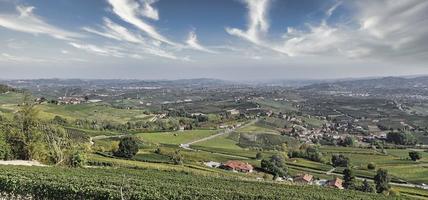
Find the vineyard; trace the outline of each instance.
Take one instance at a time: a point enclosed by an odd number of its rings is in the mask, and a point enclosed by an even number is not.
[[[197,176],[190,173],[171,171],[125,169],[121,168],[98,168],[76,169],[49,167],[34,167],[0,166],[0,190],[11,196],[31,196],[37,199],[205,199],[305,199],[309,200],[320,199],[338,199],[392,199],[381,195],[363,193],[352,191],[345,191],[307,186],[299,186],[283,184],[239,180],[205,176]]]

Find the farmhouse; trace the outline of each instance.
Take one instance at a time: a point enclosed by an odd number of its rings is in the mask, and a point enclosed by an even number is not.
[[[326,186],[335,188],[340,189],[344,189],[342,185],[343,181],[339,178],[335,177],[337,178],[328,181]]]
[[[247,173],[251,173],[253,170],[253,166],[247,163],[240,161],[228,161],[225,163],[220,166],[224,169],[240,172]]]
[[[293,179],[293,180],[295,183],[304,184],[312,184],[313,178],[313,176],[309,174],[305,174],[298,176]]]

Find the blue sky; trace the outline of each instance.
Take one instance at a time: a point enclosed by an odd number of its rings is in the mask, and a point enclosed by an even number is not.
[[[328,0],[138,0],[0,0],[0,78],[116,78],[171,79],[207,77],[235,80],[262,79],[313,79],[416,74],[428,74],[428,26],[428,1],[418,0],[386,0],[372,1],[368,0],[352,1]]]

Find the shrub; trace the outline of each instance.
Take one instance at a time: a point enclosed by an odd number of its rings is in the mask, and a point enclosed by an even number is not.
[[[416,161],[421,159],[422,157],[421,153],[416,151],[412,151],[410,152],[409,153],[409,157],[412,159],[410,160]]]
[[[0,160],[8,160],[12,158],[12,154],[10,146],[4,141],[0,140]]]
[[[121,139],[119,143],[119,147],[117,151],[114,152],[114,155],[120,157],[126,158],[130,158],[134,157],[137,153],[139,149],[139,147],[138,143],[136,139],[132,137],[125,137]]]
[[[69,159],[69,163],[68,163],[70,167],[83,167],[86,163],[86,155],[82,152],[78,151],[74,151],[76,152],[71,153]]]
[[[372,170],[373,170],[377,167],[376,166],[373,162],[370,162],[369,164],[368,162],[367,169]]]
[[[345,155],[338,154],[334,154],[333,156],[332,154],[331,162],[334,167],[348,167],[349,165],[349,158],[344,156]]]

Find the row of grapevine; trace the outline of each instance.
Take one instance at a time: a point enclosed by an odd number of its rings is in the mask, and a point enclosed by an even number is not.
[[[122,168],[102,168],[74,169],[51,167],[0,166],[0,192],[12,195],[31,195],[36,199],[122,199],[165,199],[202,199],[206,200],[215,199],[267,199],[299,199],[306,200],[323,199],[327,200],[356,199],[388,199],[381,195],[363,193],[352,191],[343,191],[312,186],[307,187],[273,183],[267,183],[252,181],[244,181],[235,179],[217,178],[206,176],[197,176],[187,173],[170,171],[126,169]]]

